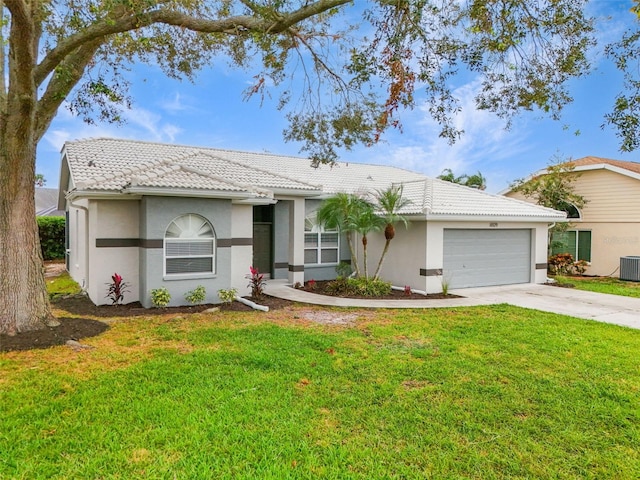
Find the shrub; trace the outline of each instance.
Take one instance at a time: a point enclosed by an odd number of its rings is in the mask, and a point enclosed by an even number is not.
[[[166,287],[160,287],[162,288],[152,289],[150,293],[152,302],[155,307],[160,308],[166,307],[170,303],[171,297],[169,292]]]
[[[65,258],[65,217],[42,217],[37,217],[37,221],[39,233],[42,255],[44,260],[62,259]]]
[[[307,288],[312,291],[315,290],[317,285],[315,284],[317,283],[314,279],[310,279],[307,283]]]
[[[340,277],[348,277],[352,272],[351,264],[348,262],[340,262],[335,268],[336,273]]]
[[[548,260],[548,271],[553,275],[573,275],[577,274],[580,275],[584,274],[589,264],[583,260],[574,261],[573,256],[569,253],[560,253],[551,256]]]
[[[260,274],[257,268],[250,266],[250,273],[245,277],[251,280],[247,286],[251,288],[252,296],[254,298],[261,298],[264,293],[264,290],[266,283],[264,279],[264,274]]]
[[[223,303],[229,303],[233,302],[237,294],[237,289],[233,288],[229,289],[226,289],[228,290],[222,289],[218,290],[218,294]]]
[[[343,278],[341,277],[329,283],[327,289],[330,293],[335,295],[373,297],[377,297],[387,295],[391,293],[391,284],[381,280],[361,277],[357,278]]]
[[[185,294],[185,298],[189,303],[194,304],[198,304],[203,303],[206,297],[206,291],[204,286],[198,285],[195,289],[190,291]]]
[[[124,294],[130,291],[127,289],[129,285],[127,282],[124,282],[122,276],[116,273],[111,277],[113,282],[107,283],[108,287],[108,292],[105,298],[109,298],[112,302],[112,305],[118,304],[124,300]]]

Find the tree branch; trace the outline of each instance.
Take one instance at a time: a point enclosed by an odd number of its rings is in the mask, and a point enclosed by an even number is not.
[[[53,76],[49,82],[46,90],[38,102],[37,108],[35,135],[38,142],[46,132],[58,109],[71,91],[84,75],[86,67],[92,60],[96,52],[102,44],[101,38],[85,44],[72,54],[68,56],[59,64],[59,68],[62,74]]]
[[[278,34],[284,32],[292,26],[304,20],[336,7],[349,3],[351,0],[319,0],[289,13],[281,14],[277,21],[257,17],[259,16],[240,15],[216,20],[200,18],[167,8],[163,8],[145,13],[133,13],[119,14],[114,12],[106,18],[82,30],[59,42],[57,46],[47,53],[35,70],[35,80],[37,85],[41,84],[46,78],[64,59],[68,55],[86,43],[115,34],[140,29],[155,24],[165,24],[204,33],[224,33],[230,35],[238,35],[250,32],[259,32],[273,34]],[[13,3],[21,0],[8,0]]]

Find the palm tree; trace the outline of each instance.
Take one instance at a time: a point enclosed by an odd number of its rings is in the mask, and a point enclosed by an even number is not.
[[[403,208],[412,202],[410,200],[403,198],[403,189],[402,185],[393,185],[385,190],[378,190],[376,196],[378,210],[382,213],[382,217],[386,224],[384,231],[385,239],[385,245],[381,255],[374,275],[374,279],[378,278],[384,260],[389,248],[391,240],[395,237],[395,230],[394,223],[401,222],[407,227],[408,221],[406,218],[398,213]]]
[[[475,188],[481,190],[486,190],[486,179],[479,170],[476,174],[471,175],[465,174],[456,177],[451,169],[448,168],[443,170],[441,174],[437,177],[438,179],[466,186],[471,188]]]
[[[385,220],[376,214],[373,205],[365,200],[362,201],[361,209],[356,217],[354,217],[354,230],[362,236],[363,254],[363,263],[364,277],[368,280],[368,263],[367,256],[368,234],[373,231],[377,231],[383,228],[385,224]]]
[[[318,224],[331,229],[336,229],[341,233],[346,234],[347,241],[356,275],[360,277],[360,271],[357,256],[357,252],[353,244],[352,233],[356,231],[357,220],[364,209],[367,202],[356,194],[337,193],[323,201],[316,213],[316,220]]]
[[[470,175],[465,175],[466,179],[463,185],[480,190],[486,190],[486,179],[479,170],[476,174]]]

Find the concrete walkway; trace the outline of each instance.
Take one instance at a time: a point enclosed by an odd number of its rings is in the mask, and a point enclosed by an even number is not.
[[[286,280],[269,280],[264,293],[277,297],[297,302],[338,307],[382,308],[438,308],[488,305],[504,303],[516,306],[631,327],[640,330],[640,298],[635,298],[582,291],[576,289],[555,287],[546,285],[527,284],[454,290],[449,293],[464,297],[444,300],[383,300],[353,299],[325,296],[291,288]]]

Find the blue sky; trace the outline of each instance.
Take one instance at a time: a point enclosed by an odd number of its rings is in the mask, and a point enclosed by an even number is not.
[[[438,138],[438,131],[423,105],[402,114],[403,132],[389,132],[377,146],[358,148],[341,156],[342,161],[393,165],[437,177],[446,167],[452,169],[456,174],[481,172],[488,179],[488,191],[495,193],[507,187],[510,182],[545,167],[553,156],[576,159],[588,155],[635,161],[640,161],[640,152],[621,153],[615,132],[609,127],[602,128],[604,114],[610,110],[615,96],[622,88],[622,77],[603,56],[601,45],[592,54],[593,71],[589,76],[571,81],[571,92],[575,101],[566,107],[561,121],[553,121],[536,112],[517,116],[509,132],[503,129],[505,123],[490,113],[475,110],[471,101],[478,83],[472,79],[459,80],[456,90],[463,100],[463,110],[455,121],[466,133],[454,146]],[[261,106],[258,97],[243,102],[242,93],[251,82],[254,72],[232,69],[223,60],[198,74],[194,84],[167,79],[157,68],[136,66],[130,74],[134,107],[125,113],[126,125],[88,125],[62,107],[38,149],[37,172],[45,175],[48,187],[58,187],[60,151],[65,141],[95,137],[112,137],[292,155],[299,155],[300,145],[282,141],[282,131],[286,125],[284,114],[276,110],[277,98],[265,100]],[[601,20],[602,43],[613,39],[634,22],[630,1],[596,0],[590,6]]]

